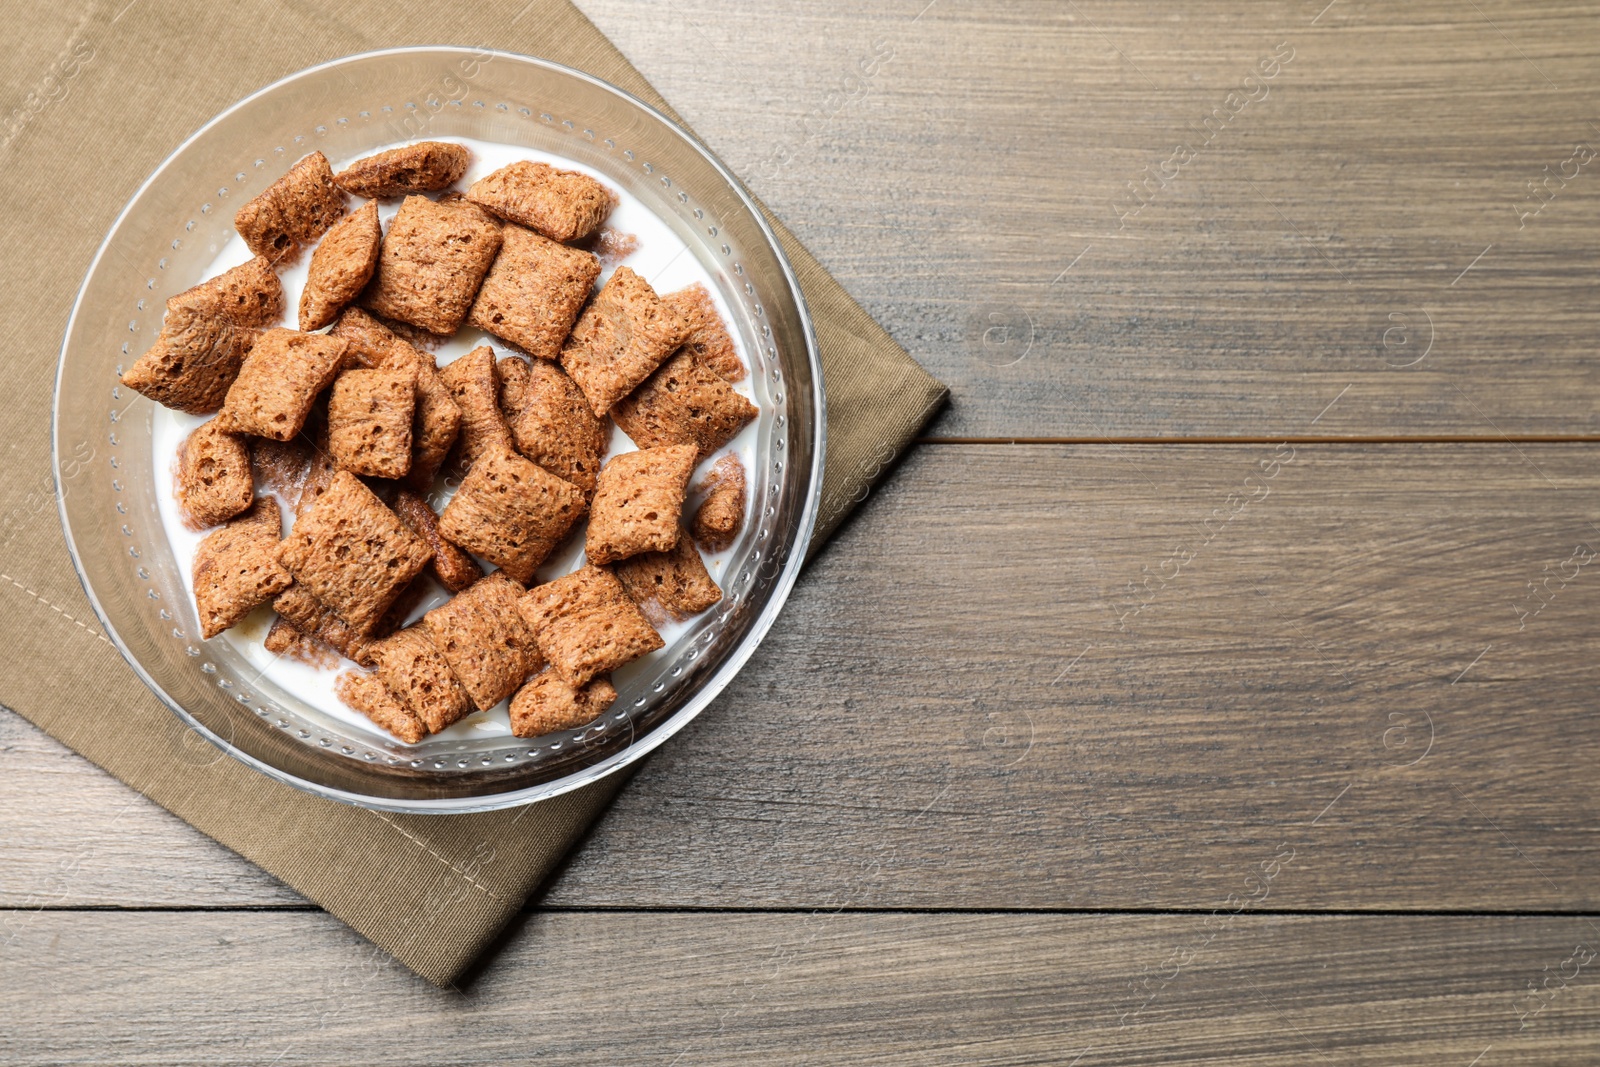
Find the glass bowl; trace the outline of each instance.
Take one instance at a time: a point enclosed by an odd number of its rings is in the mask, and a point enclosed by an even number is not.
[[[679,731],[721,691],[767,633],[796,579],[817,514],[824,449],[824,395],[815,339],[797,281],[764,217],[728,170],[694,139],[655,109],[603,81],[551,62],[504,52],[454,47],[416,47],[359,54],[296,73],[246,98],[210,121],[168,157],[123,209],[87,272],[64,338],[54,399],[53,444],[60,514],[75,568],[106,633],[148,687],[193,729],[234,757],[279,780],[329,798],[386,810],[435,813],[486,810],[543,800],[620,770]],[[190,592],[159,519],[152,439],[153,403],[118,384],[119,375],[157,338],[166,299],[194,284],[232,233],[232,214],[307,152],[319,149],[335,162],[402,139],[473,137],[555,153],[596,169],[639,199],[683,238],[717,285],[747,359],[760,408],[746,522],[720,576],[725,598],[661,651],[628,669],[616,703],[595,725],[540,737],[429,738],[414,746],[338,720],[270,685],[227,641],[201,641]],[[86,464],[80,458],[97,452],[110,462]]]

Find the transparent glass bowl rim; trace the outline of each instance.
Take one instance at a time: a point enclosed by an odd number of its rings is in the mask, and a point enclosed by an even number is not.
[[[59,519],[76,575],[106,635],[143,684],[195,733],[226,754],[272,778],[300,790],[340,802],[373,809],[418,814],[461,814],[515,807],[549,799],[589,785],[638,761],[687,726],[728,684],[759,646],[783,607],[804,564],[820,506],[826,443],[826,402],[821,362],[813,323],[796,274],[765,214],[730,170],[695,137],[654,106],[604,80],[564,64],[508,51],[445,45],[416,45],[355,53],[298,70],[241,98],[190,134],[144,180],[118,214],[86,270],[63,334],[52,401],[52,468]],[[243,751],[214,733],[167,693],[136,658],[119,635],[87,578],[69,521],[61,471],[60,404],[70,343],[90,282],[130,211],[192,144],[243,107],[294,82],[351,62],[393,55],[432,54],[474,56],[491,54],[498,59],[538,66],[611,93],[663,125],[695,152],[727,183],[742,207],[753,218],[781,269],[788,294],[794,302],[803,331],[812,380],[815,442],[804,502],[791,551],[757,619],[724,663],[676,713],[641,739],[601,761],[559,779],[501,793],[437,799],[398,799],[373,797],[308,781]]]

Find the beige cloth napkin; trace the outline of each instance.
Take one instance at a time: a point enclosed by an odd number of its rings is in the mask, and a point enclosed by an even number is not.
[[[101,632],[76,581],[60,532],[51,478],[48,417],[60,338],[81,277],[117,211],[162,157],[209,117],[240,97],[297,69],[353,52],[410,44],[480,45],[549,58],[587,71],[673,112],[601,33],[565,0],[457,5],[364,0],[331,5],[131,0],[64,0],[58,5],[12,5],[0,51],[0,180],[6,188],[0,215],[0,339],[5,358],[7,403],[0,405],[0,643],[6,650],[0,701],[214,839],[256,862],[434,983],[450,984],[480,955],[617,792],[624,775],[537,805],[493,813],[450,816],[397,816],[330,802],[281,785],[224,756],[189,731],[141,685]],[[830,420],[822,512],[813,548],[827,538],[948,395],[843,290],[785,228],[773,220],[813,311],[824,367]]]

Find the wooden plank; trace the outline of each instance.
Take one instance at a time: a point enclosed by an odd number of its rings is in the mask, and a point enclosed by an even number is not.
[[[53,913],[44,914],[0,954],[0,1002],[10,1021],[0,1032],[0,1053],[7,1063],[503,1063],[537,1059],[563,1063],[762,1063],[1075,1064],[1080,1067],[1159,1063],[1342,1064],[1571,1064],[1600,1055],[1594,927],[1583,917],[1233,917],[1165,916],[561,913],[536,915],[465,994],[429,988],[322,913]],[[1526,996],[1549,977],[1544,997]]]
[[[1332,435],[1600,434],[1600,364],[1590,358],[1600,315],[1592,290],[1600,253],[1591,237],[1600,222],[1600,129],[1593,105],[1600,63],[1600,5],[1549,0],[1429,0],[1387,5],[1307,0],[1270,4],[1225,0],[1183,5],[1037,0],[1004,6],[921,0],[862,6],[688,0],[662,5],[583,0],[582,7],[895,336],[954,390],[937,434],[971,437],[1275,436],[1307,432],[1306,421],[1349,387],[1315,429]],[[1293,54],[1268,81],[1254,75],[1263,59]],[[1137,216],[1127,184],[1150,181]]]
[[[97,768],[14,713],[0,711],[0,747],[6,772],[0,775],[0,903],[17,909],[63,906],[153,906],[223,907],[304,904],[303,898],[259,868],[205,836]]]
[[[1600,755],[1591,709],[1600,678],[1597,567],[1600,475],[1582,445],[940,447],[921,448],[808,572],[776,629],[727,694],[647,765],[549,890],[551,904],[667,907],[1216,908],[1267,858],[1291,848],[1297,859],[1270,892],[1275,909],[1600,909],[1595,841],[1600,802],[1587,770]],[[7,905],[284,903],[284,891],[140,804],[112,823],[128,795],[18,726],[7,727],[15,768],[0,778],[0,860]],[[56,873],[65,849],[93,855],[72,880]]]

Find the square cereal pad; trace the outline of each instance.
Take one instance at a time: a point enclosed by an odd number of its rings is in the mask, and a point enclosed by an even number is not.
[[[462,177],[470,163],[470,152],[465,146],[448,142],[424,141],[364,157],[333,176],[334,182],[350,193],[369,198],[385,198],[444,189]]]
[[[692,445],[675,445],[616,455],[602,468],[592,505],[586,540],[586,555],[592,564],[605,564],[644,552],[659,552],[674,548],[680,536],[680,518],[687,485],[697,460],[697,448]]]
[[[345,671],[335,680],[335,694],[346,705],[364,714],[380,727],[406,743],[416,744],[427,734],[427,727],[418,716],[396,698],[376,675],[356,671]]]
[[[401,489],[396,494],[391,505],[397,516],[426,542],[433,553],[428,567],[440,583],[453,593],[459,593],[484,576],[482,569],[472,556],[455,545],[443,539],[438,528],[439,517],[425,499],[409,489]]]
[[[201,623],[202,639],[210,639],[242,620],[249,612],[292,584],[290,575],[273,556],[281,533],[281,514],[276,500],[264,496],[242,515],[207,535],[197,547],[191,575]]]
[[[456,722],[472,708],[471,699],[432,640],[425,622],[419,622],[372,644],[370,652],[378,676],[390,693],[409,709],[424,725],[430,733],[437,732]]]
[[[513,441],[498,402],[499,382],[493,350],[487,346],[480,346],[445,365],[439,372],[440,378],[461,413],[461,422],[458,451],[462,466],[469,467],[487,450],[510,450]]]
[[[469,316],[470,323],[524,349],[530,356],[547,360],[558,360],[562,345],[572,329],[601,269],[599,261],[592,253],[562,245],[520,226],[506,224],[500,251],[483,282]]]
[[[299,328],[304,331],[317,330],[333,321],[343,307],[358,296],[374,273],[381,244],[381,229],[376,201],[369,204],[335,224],[313,252],[301,296],[298,316]]]
[[[218,410],[263,327],[281,316],[285,299],[280,281],[267,258],[258,257],[168,299],[158,341],[122,375],[122,383],[162,405],[191,414],[204,414]]]
[[[727,454],[716,461],[704,485],[706,494],[692,517],[691,532],[696,541],[708,551],[721,551],[733,543],[743,523],[746,501],[746,477],[743,465],[736,454]]]
[[[439,529],[444,538],[496,564],[519,582],[528,583],[543,560],[564,540],[585,511],[582,491],[506,448],[487,451],[472,467],[440,516]]]
[[[501,243],[500,225],[477,205],[461,200],[436,202],[420,195],[405,198],[382,243],[375,275],[361,299],[365,307],[378,314],[441,335],[453,334],[464,320]]]
[[[639,385],[684,342],[689,327],[680,315],[660,299],[648,283],[626,266],[618,268],[580,317],[561,352],[560,363],[584,393],[596,416],[603,417],[613,405]]]
[[[517,607],[525,589],[502,572],[494,572],[425,615],[429,635],[480,711],[489,709],[514,693],[531,671],[542,662],[533,636]]]
[[[331,169],[323,153],[316,151],[302,158],[272,185],[241,207],[235,214],[235,227],[253,254],[279,260],[292,256],[301,246],[315,241],[346,212],[345,194],[334,183]]]
[[[582,687],[599,675],[609,673],[639,657],[662,647],[665,643],[609,570],[591,565],[528,591],[518,605],[533,631],[541,653],[571,687]]]
[[[500,403],[517,451],[541,467],[579,487],[587,499],[592,498],[603,456],[608,444],[604,419],[595,416],[579,388],[557,364],[536,360],[531,363],[510,355],[501,359],[498,365],[501,382]]]
[[[641,448],[678,444],[696,444],[701,459],[709,456],[726,444],[759,413],[756,407],[721,377],[702,365],[687,345],[658,368],[645,382],[615,405],[611,413],[618,426]]]
[[[285,294],[269,258],[258,256],[168,300],[163,326],[180,332],[189,318],[225,319],[236,324],[249,327],[265,327],[281,317],[285,305]]]
[[[510,718],[513,736],[531,738],[562,730],[574,729],[595,721],[615,702],[618,694],[608,678],[597,677],[581,688],[575,688],[568,684],[555,669],[547,669],[527,682],[513,697],[510,707]]]
[[[518,161],[498,170],[473,184],[465,195],[502,218],[524,226],[556,241],[577,241],[588,237],[599,227],[613,207],[612,194],[602,183],[582,173],[558,169],[542,162]]]
[[[259,336],[227,394],[221,416],[230,430],[287,442],[299,434],[318,394],[325,389],[339,372],[347,346],[343,339],[274,327]]]
[[[708,290],[702,283],[696,283],[666,295],[662,298],[687,321],[690,328],[684,346],[692,351],[703,365],[729,382],[738,382],[746,376],[747,371],[736,350],[731,335]]]
[[[630,557],[614,565],[616,576],[634,601],[654,620],[654,611],[664,618],[681,620],[707,609],[722,600],[722,592],[711,577],[691,536],[680,536],[677,545],[669,551],[645,553]]]
[[[393,479],[404,477],[410,470],[413,420],[416,397],[414,368],[398,369],[356,369],[344,371],[333,384],[328,407],[328,448],[338,467],[356,474]]]
[[[180,446],[176,481],[180,510],[186,526],[196,530],[216,525],[244,511],[251,506],[254,498],[254,483],[250,451],[243,436],[224,430],[217,419],[212,419],[191,432]]]
[[[458,437],[462,415],[449,390],[440,377],[434,357],[419,350],[360,308],[346,308],[335,324],[330,334],[348,341],[350,348],[346,361],[377,369],[414,369],[417,394],[412,434],[412,459],[407,484],[421,493],[431,489],[435,475]]]
[[[371,633],[399,594],[425,566],[432,555],[425,541],[414,533],[354,475],[340,470],[306,513],[299,518],[279,548],[278,559],[314,597],[360,633]]]

